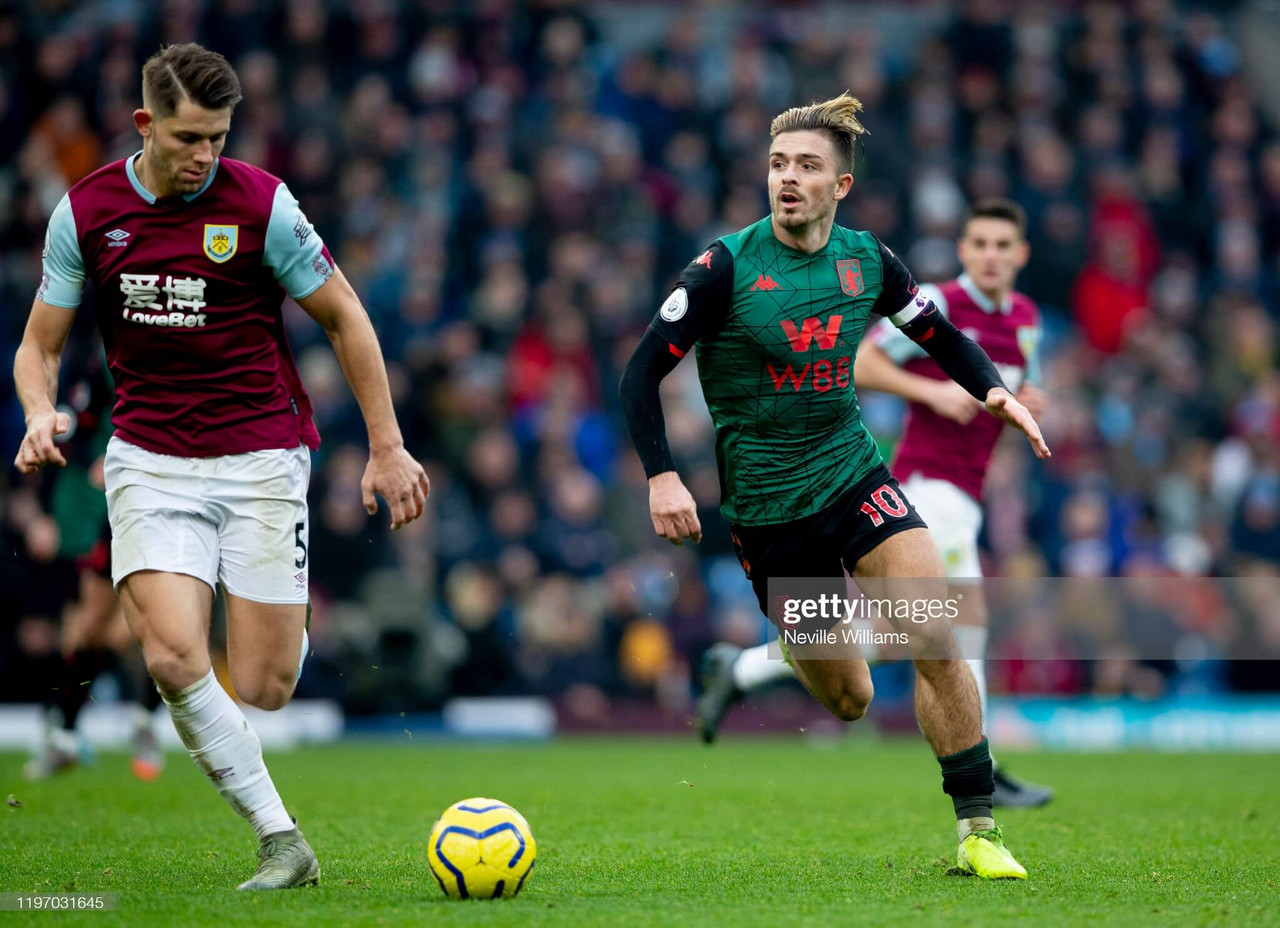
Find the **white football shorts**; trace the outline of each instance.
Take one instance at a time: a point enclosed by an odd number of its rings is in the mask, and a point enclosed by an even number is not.
[[[109,520],[112,532],[112,577],[115,588],[130,574],[143,569],[191,575],[215,588],[219,581],[227,592],[254,602],[278,604],[306,603],[308,596],[308,519],[307,496],[311,464],[309,451],[305,446],[202,458],[181,457],[150,452],[113,435],[106,450],[104,468]]]
[[[925,477],[916,472],[901,484],[902,490],[926,523],[942,555],[947,576],[954,579],[980,579],[982,574],[977,542],[982,523],[983,513],[980,504],[964,491],[948,481]]]

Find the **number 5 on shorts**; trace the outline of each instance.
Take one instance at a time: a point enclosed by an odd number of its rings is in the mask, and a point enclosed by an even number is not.
[[[307,562],[307,547],[303,536],[303,532],[305,528],[305,523],[301,521],[296,523],[295,530],[295,543],[296,547],[301,549],[301,557],[295,557],[295,567],[301,569],[305,567]]]

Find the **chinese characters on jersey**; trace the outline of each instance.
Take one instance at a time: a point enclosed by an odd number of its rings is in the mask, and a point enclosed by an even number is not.
[[[125,298],[123,306],[123,318],[135,323],[165,327],[186,328],[204,327],[208,315],[202,311],[207,304],[204,299],[206,283],[204,278],[165,276],[163,285],[159,274],[122,274],[120,276],[120,289]]]

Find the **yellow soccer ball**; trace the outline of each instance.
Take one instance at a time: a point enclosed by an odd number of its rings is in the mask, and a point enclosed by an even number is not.
[[[454,804],[444,811],[433,826],[428,842],[427,856],[430,870],[446,896],[455,899],[512,898],[521,890],[534,866],[537,847],[528,823],[518,811],[503,802],[488,798],[470,798]]]

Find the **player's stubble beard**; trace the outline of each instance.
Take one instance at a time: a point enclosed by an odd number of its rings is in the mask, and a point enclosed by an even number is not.
[[[166,175],[171,193],[184,195],[196,193],[208,178],[208,171],[203,172],[197,179],[189,179],[183,176],[183,172],[187,169],[181,164],[181,158],[176,158],[166,166]],[[190,169],[198,171],[198,166]]]
[[[189,164],[189,155],[183,150],[171,151],[166,148],[158,134],[144,142],[142,159],[146,164],[149,179],[160,182],[165,191],[161,196],[189,195],[199,191],[208,180],[212,165],[196,179],[188,179],[182,175],[185,170],[200,171],[199,164]],[[223,146],[218,145],[213,151],[213,160],[215,164]]]
[[[779,183],[776,191],[770,183],[769,194],[772,214],[775,224],[797,238],[804,238],[810,229],[829,227],[833,222],[838,202],[835,195],[839,185],[839,174],[834,180],[827,178],[810,178],[805,183],[789,184]],[[800,203],[788,212],[781,198],[784,193],[790,193],[800,198]]]
[[[782,188],[773,196],[772,213],[778,226],[799,237],[807,229],[821,225],[834,213],[836,206],[833,196],[828,197],[829,201],[824,209],[820,206],[821,200],[794,188]],[[780,199],[783,192],[793,192],[802,199],[796,209],[788,212]]]
[[[167,157],[159,151],[157,141],[149,145],[145,144],[141,160],[145,163],[146,180],[160,189],[158,196],[165,197],[189,194],[197,191],[207,178],[207,174],[197,182],[183,178],[179,157],[171,156]]]

